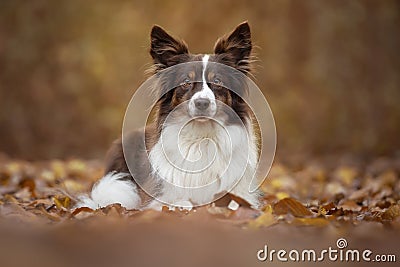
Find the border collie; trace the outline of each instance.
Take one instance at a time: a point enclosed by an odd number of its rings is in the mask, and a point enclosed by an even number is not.
[[[159,26],[154,26],[151,31],[151,41],[150,54],[154,62],[152,72],[161,81],[154,87],[159,96],[152,111],[153,121],[142,130],[133,131],[123,138],[114,142],[107,155],[105,176],[94,185],[89,196],[81,196],[77,207],[85,206],[95,209],[117,202],[128,209],[160,209],[164,205],[189,209],[194,206],[209,203],[229,192],[245,200],[254,208],[260,208],[260,191],[249,192],[249,184],[256,170],[259,153],[258,139],[256,135],[257,124],[251,109],[243,98],[227,88],[229,84],[236,77],[239,85],[245,86],[245,80],[251,71],[252,53],[252,46],[250,28],[247,22],[243,22],[230,33],[218,39],[214,48],[214,54],[190,54],[185,42],[173,37]],[[244,77],[226,75],[221,65],[227,66],[240,74]],[[197,163],[205,167],[196,171],[188,171],[190,164],[200,157]],[[176,66],[183,66],[163,78],[159,75]],[[178,157],[183,157],[186,162],[177,167],[173,161],[180,162]],[[168,91],[164,88],[169,82],[178,84]],[[203,190],[189,190],[188,188],[200,188],[212,184]],[[200,63],[195,65],[185,64],[193,62]]]

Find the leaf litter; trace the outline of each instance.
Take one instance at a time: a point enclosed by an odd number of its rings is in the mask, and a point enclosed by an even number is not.
[[[31,162],[9,159],[0,159],[0,219],[14,220],[20,223],[54,225],[86,221],[105,217],[114,220],[126,220],[130,222],[149,222],[160,219],[167,220],[172,217],[182,220],[192,217],[199,218],[200,214],[205,219],[249,229],[258,229],[277,225],[323,227],[330,225],[337,227],[346,224],[358,225],[364,222],[375,222],[387,226],[398,227],[400,214],[400,158],[379,158],[365,162],[355,159],[336,162],[313,159],[308,162],[275,162],[269,176],[260,188],[264,194],[263,201],[264,205],[261,210],[253,210],[244,200],[229,194],[209,206],[198,207],[190,211],[170,210],[166,207],[160,212],[150,210],[146,211],[128,210],[117,204],[97,210],[86,208],[72,209],[78,195],[89,190],[91,186],[102,174],[102,166],[100,161],[87,161],[76,159],[63,161],[57,160],[45,162]]]

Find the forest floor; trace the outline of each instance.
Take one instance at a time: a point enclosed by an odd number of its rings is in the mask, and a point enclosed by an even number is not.
[[[29,162],[0,156],[0,252],[4,266],[69,266],[116,265],[133,266],[256,266],[264,264],[257,259],[257,252],[266,245],[271,249],[319,249],[338,248],[337,240],[341,238],[347,242],[347,248],[370,249],[376,254],[393,254],[400,258],[398,242],[400,235],[400,157],[380,157],[367,160],[352,156],[336,155],[328,157],[303,159],[299,157],[284,161],[276,161],[261,188],[264,193],[264,208],[260,211],[250,209],[244,201],[230,195],[214,204],[187,211],[172,211],[165,209],[161,212],[150,210],[145,211],[127,210],[118,205],[113,205],[97,210],[85,208],[72,209],[76,196],[89,190],[94,181],[102,176],[102,162],[74,159],[62,161]],[[298,265],[308,266],[307,262],[297,262]],[[349,263],[336,261],[335,266]],[[240,207],[228,206],[233,201]],[[388,267],[395,263],[384,263]]]

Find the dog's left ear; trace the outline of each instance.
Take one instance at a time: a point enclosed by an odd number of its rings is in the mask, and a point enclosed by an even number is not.
[[[188,54],[188,49],[186,44],[181,40],[176,39],[167,33],[164,29],[159,26],[155,25],[151,31],[151,42],[150,53],[153,59],[155,64],[160,68],[165,68],[177,64],[182,60],[181,55]]]
[[[217,41],[214,48],[214,53],[217,55],[221,55],[223,60],[228,64],[233,66],[246,73],[250,70],[249,62],[251,55],[252,45],[250,28],[247,21],[238,25],[231,33],[220,38]]]

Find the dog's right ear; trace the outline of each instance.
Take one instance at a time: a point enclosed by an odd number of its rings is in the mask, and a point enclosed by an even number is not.
[[[181,40],[176,39],[167,33],[164,29],[159,26],[155,25],[151,31],[151,42],[150,53],[155,63],[159,69],[166,68],[176,64],[181,63],[182,59],[182,55],[188,55],[188,49],[186,44]]]

